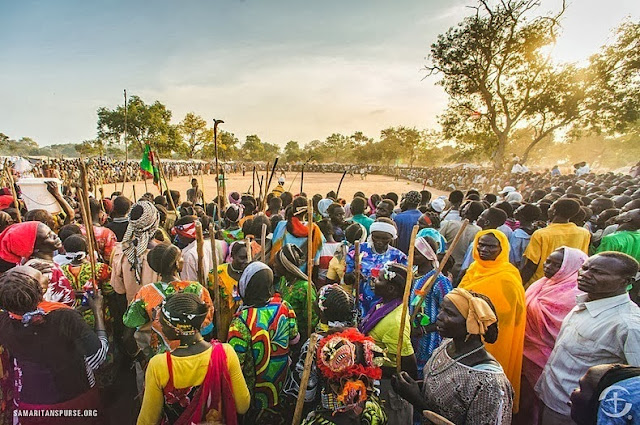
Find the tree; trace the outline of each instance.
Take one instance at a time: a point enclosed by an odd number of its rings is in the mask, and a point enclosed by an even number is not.
[[[325,144],[326,148],[332,153],[333,158],[333,162],[345,162],[351,154],[351,149],[353,146],[353,140],[348,137],[342,135],[338,133],[334,133],[326,139]]]
[[[205,146],[213,142],[213,129],[208,129],[206,120],[192,112],[188,112],[185,117],[178,125],[178,130],[180,134],[184,139],[188,159],[194,158],[201,153]]]
[[[170,124],[172,113],[167,107],[158,101],[148,106],[139,96],[131,96],[128,101],[127,108],[127,142],[130,154],[141,155],[144,144],[148,142],[163,156],[169,156],[174,152],[186,151],[185,146],[176,127]],[[105,141],[110,145],[120,143],[121,138],[124,133],[125,115],[124,105],[120,105],[114,109],[109,109],[105,107],[100,107],[97,112],[98,118],[97,128],[98,132],[98,138]]]
[[[238,138],[232,133],[222,130],[218,130],[217,138],[219,159],[224,161],[235,158],[240,156],[236,145],[239,143]],[[213,141],[213,132],[211,138],[212,142],[204,146],[202,153],[202,159],[214,160],[215,156],[215,147]]]
[[[492,7],[487,0],[479,0],[474,15],[467,17],[457,26],[438,36],[430,51],[430,63],[426,65],[427,75],[442,75],[440,83],[451,98],[447,110],[439,119],[445,137],[455,140],[469,150],[480,148],[487,153],[495,168],[502,168],[512,133],[516,128],[527,127],[533,130],[533,137],[523,153],[523,161],[536,144],[555,131],[577,121],[585,115],[585,89],[588,85],[585,74],[574,65],[558,65],[551,62],[551,48],[559,32],[558,21],[566,9],[564,2],[560,11],[554,15],[529,17],[539,5],[539,0],[505,0]]]
[[[303,161],[307,159],[305,158],[306,152],[303,152],[299,145],[298,141],[289,141],[286,145],[283,152],[284,156],[284,161],[289,163]]]
[[[599,130],[603,129],[610,132],[622,132],[637,129],[638,125],[630,125],[640,120],[640,22],[626,20],[615,30],[612,42],[602,47],[599,52],[591,57],[590,61],[596,95],[591,98],[589,122],[593,127]]]
[[[86,156],[88,157],[95,156],[99,156],[104,154],[104,144],[96,139],[92,140],[86,140],[80,143],[75,145],[75,149],[78,154],[82,156]]]

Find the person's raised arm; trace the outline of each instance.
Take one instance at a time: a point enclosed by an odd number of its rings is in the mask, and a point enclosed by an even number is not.
[[[75,213],[73,209],[64,198],[60,192],[59,188],[56,182],[52,181],[46,181],[47,190],[56,200],[66,215],[65,219],[64,224],[69,224],[75,217]]]

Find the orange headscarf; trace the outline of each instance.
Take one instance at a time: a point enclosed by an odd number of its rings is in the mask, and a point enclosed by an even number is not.
[[[478,232],[474,238],[473,247],[473,257],[475,261],[471,265],[460,283],[459,288],[480,293],[490,298],[497,312],[499,333],[497,341],[493,344],[485,344],[486,350],[493,355],[501,365],[515,392],[513,409],[516,413],[519,407],[520,381],[521,374],[526,320],[525,295],[524,289],[518,269],[509,263],[509,244],[506,235],[498,230],[493,229]],[[479,239],[486,234],[491,234],[497,238],[502,250],[495,260],[482,260],[479,256],[477,247]]]

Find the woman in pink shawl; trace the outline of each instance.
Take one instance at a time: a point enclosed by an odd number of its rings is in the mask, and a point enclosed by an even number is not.
[[[558,332],[565,317],[573,308],[576,304],[575,297],[581,293],[577,287],[577,279],[579,270],[588,257],[585,253],[578,249],[563,246],[551,253],[544,263],[544,277],[534,282],[526,291],[526,324],[522,371],[522,397],[520,407],[520,411],[513,423],[522,424],[538,424],[538,400],[533,389],[543,370],[553,349]]]

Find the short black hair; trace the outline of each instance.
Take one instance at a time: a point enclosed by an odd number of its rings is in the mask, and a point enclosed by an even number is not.
[[[69,237],[73,235],[82,234],[81,228],[77,225],[73,224],[68,224],[66,225],[61,227],[58,233],[58,235],[62,242],[63,242]]]
[[[360,197],[355,197],[351,202],[350,206],[351,212],[353,215],[364,214],[365,209],[366,209],[367,202],[364,198]]]
[[[541,209],[537,206],[533,204],[524,204],[521,208],[519,213],[525,221],[533,222],[539,219],[541,215]]]
[[[87,240],[85,236],[81,234],[74,234],[65,239],[63,246],[66,252],[87,252]]]
[[[459,190],[453,190],[449,195],[449,202],[450,202],[455,205],[462,203],[464,196],[463,192]]]
[[[147,253],[147,260],[149,265],[153,271],[162,275],[170,273],[176,266],[176,264],[181,252],[177,246],[170,244],[158,244]]]
[[[510,203],[506,201],[503,201],[493,205],[493,207],[503,210],[507,215],[507,217],[513,217],[513,208]]]
[[[499,208],[495,207],[490,207],[487,211],[487,219],[492,226],[496,228],[502,226],[506,222],[507,218],[507,213],[503,210]]]
[[[562,198],[555,201],[553,205],[557,215],[563,218],[570,219],[580,211],[580,204],[577,200],[569,198]]]
[[[131,207],[132,203],[127,197],[123,196],[118,196],[113,202],[113,206],[112,215],[122,217],[127,215]]]

